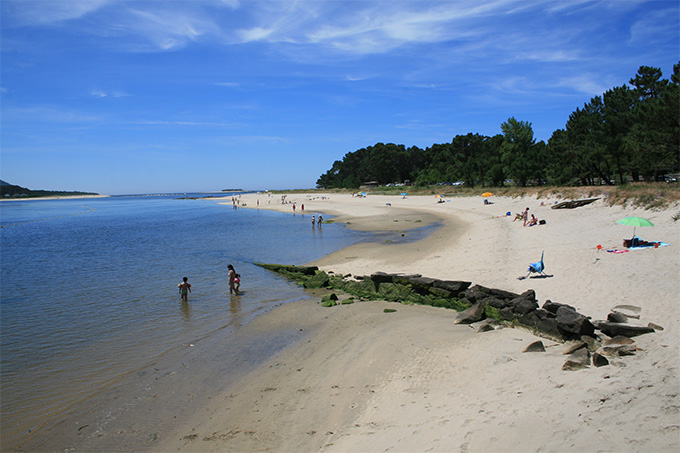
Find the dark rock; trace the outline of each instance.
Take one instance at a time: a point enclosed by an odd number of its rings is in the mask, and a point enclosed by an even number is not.
[[[604,356],[596,352],[596,353],[593,354],[592,358],[592,362],[595,367],[600,367],[609,365],[609,360]]]
[[[392,281],[397,284],[406,285],[410,284],[410,279],[422,277],[422,275],[420,274],[393,274],[392,277]]]
[[[545,348],[543,342],[539,340],[532,343],[525,348],[522,352],[545,352]]]
[[[538,309],[529,312],[519,318],[519,322],[524,325],[529,327],[538,328],[539,322],[544,319],[550,318],[554,318],[554,315],[542,309]]]
[[[488,294],[480,290],[481,287],[479,285],[475,285],[465,291],[464,298],[468,300],[472,303],[476,303],[478,299],[481,300],[488,298]]]
[[[554,318],[555,316],[554,314],[542,309],[538,309],[533,312],[534,313],[540,318],[538,319]]]
[[[460,313],[456,319],[455,324],[470,324],[479,321],[483,319],[484,315],[485,304],[482,302],[478,302],[466,310],[465,310]]]
[[[329,296],[330,301],[331,300],[335,300],[335,301],[339,300],[337,294],[333,293],[332,292]]]
[[[537,314],[538,310],[530,312],[519,318],[519,322],[523,325],[530,327],[537,328],[539,323],[542,319]]]
[[[427,277],[413,277],[408,279],[408,282],[412,285],[413,289],[422,294],[426,294],[432,286],[435,280],[435,279]]]
[[[519,297],[517,294],[502,290],[496,289],[487,288],[480,285],[475,285],[465,291],[465,298],[469,300],[474,300],[475,301],[485,299],[489,297],[493,297],[504,300],[510,300]]]
[[[316,271],[318,270],[318,266],[299,266],[278,264],[258,263],[253,263],[266,269],[271,270],[275,272],[288,273],[297,273],[305,275],[315,275]]]
[[[499,314],[502,320],[510,321],[516,318],[516,317],[512,309],[512,307],[507,307],[500,310],[499,309]]]
[[[510,301],[512,308],[513,312],[519,315],[524,315],[530,312],[538,309],[538,306],[536,302],[532,300],[523,298],[517,298]]]
[[[447,290],[456,295],[463,291],[467,290],[471,284],[471,282],[459,281],[437,280],[432,285],[437,288],[441,288]]]
[[[577,310],[573,307],[568,305],[550,301],[551,300],[546,300],[542,308],[547,311],[555,315],[560,307],[564,307],[572,309],[573,311]]]
[[[616,312],[612,312],[607,315],[607,320],[611,322],[621,323],[625,323],[628,321],[628,317],[622,313]]]
[[[564,341],[569,339],[558,327],[556,319],[552,318],[547,318],[539,321],[537,328],[540,332],[548,336],[557,340]]]
[[[529,289],[520,295],[521,298],[527,299],[533,301],[534,303],[537,301],[535,292],[533,289]]]
[[[503,300],[495,297],[491,297],[487,296],[480,299],[481,300],[482,300],[488,305],[499,310],[510,306],[509,301]]]
[[[370,277],[372,281],[373,281],[377,284],[385,282],[393,283],[393,275],[382,272],[376,272],[372,274],[371,275]]]
[[[588,319],[588,318],[572,309],[562,306],[557,309],[556,316],[556,320],[559,328],[567,332],[579,335],[593,335],[594,331],[594,326]]]
[[[492,296],[502,299],[510,300],[519,297],[519,295],[518,294],[503,290],[497,289],[491,289],[487,288],[489,294]]]
[[[598,330],[611,337],[619,336],[632,337],[648,333],[652,333],[655,331],[653,328],[644,326],[635,326],[627,324],[602,321],[597,321],[595,325]]]

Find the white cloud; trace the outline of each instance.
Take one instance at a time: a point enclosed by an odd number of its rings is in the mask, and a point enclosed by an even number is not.
[[[577,76],[567,77],[558,79],[554,86],[566,88],[592,96],[596,96],[601,95],[611,87],[602,81],[602,77],[594,74],[585,74]]]
[[[677,9],[670,9],[666,10],[656,11],[644,15],[631,26],[629,43],[636,45],[647,45],[651,42],[656,42],[663,37],[677,35],[679,26],[678,24]]]
[[[99,89],[95,89],[91,90],[90,95],[91,95],[98,98],[104,98],[108,97],[119,98],[131,96],[127,93],[122,91],[116,90],[113,91],[109,93]]]

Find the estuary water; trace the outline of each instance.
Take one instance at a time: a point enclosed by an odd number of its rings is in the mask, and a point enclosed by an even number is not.
[[[229,344],[229,334],[258,314],[281,304],[310,297],[299,286],[253,264],[257,262],[304,264],[371,236],[329,223],[320,230],[309,227],[311,212],[305,216],[242,208],[236,209],[209,199],[181,199],[174,196],[139,196],[83,199],[13,201],[0,203],[0,279],[0,338],[1,418],[3,450],[28,448],[36,438],[58,435],[60,423],[77,435],[86,434],[88,423],[69,419],[72,410],[112,403],[101,395],[114,388],[126,393],[122,385],[135,386],[161,360],[171,367],[187,361],[188,351],[197,344]],[[235,360],[247,369],[287,344],[286,337],[264,339],[258,349],[238,353],[224,359],[233,371]],[[241,296],[229,295],[226,265],[232,264],[242,277]],[[187,303],[180,301],[177,286],[185,275],[193,287]],[[133,450],[141,445],[127,444]],[[224,379],[223,371],[214,370]]]

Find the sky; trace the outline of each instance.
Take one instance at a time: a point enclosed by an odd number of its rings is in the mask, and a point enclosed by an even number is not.
[[[563,128],[572,112],[608,89],[627,84],[641,65],[660,68],[667,80],[680,59],[680,3],[676,0],[651,1],[521,0],[404,1],[398,0],[194,0],[190,1],[76,0],[0,0],[0,180],[33,189],[86,191],[107,194],[313,188],[317,179],[346,154],[381,142],[424,148],[471,132],[491,136],[501,133],[500,125],[511,117],[531,123],[536,139],[547,141],[555,130]]]

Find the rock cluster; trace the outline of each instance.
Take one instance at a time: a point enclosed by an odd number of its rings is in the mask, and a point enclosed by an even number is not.
[[[257,264],[270,270],[283,274],[300,282],[305,288],[326,288],[340,290],[366,300],[384,300],[405,303],[429,305],[457,309],[460,313],[455,322],[463,324],[472,324],[484,320],[494,320],[510,326],[527,328],[540,336],[562,342],[575,342],[565,369],[575,369],[589,365],[591,358],[595,367],[607,364],[607,356],[620,356],[635,352],[635,346],[620,340],[663,329],[653,323],[648,326],[637,326],[626,323],[629,318],[639,318],[640,307],[621,305],[613,308],[606,321],[594,321],[579,312],[572,306],[547,300],[540,308],[533,289],[520,294],[473,284],[471,282],[434,279],[417,274],[395,274],[379,272],[364,277],[342,276],[324,272],[313,266],[294,266],[274,264]],[[600,331],[611,339],[604,341],[595,332]],[[484,330],[494,330],[492,323],[484,323]],[[325,306],[334,306],[336,302],[324,299]],[[540,350],[540,346],[536,345],[534,350]]]

